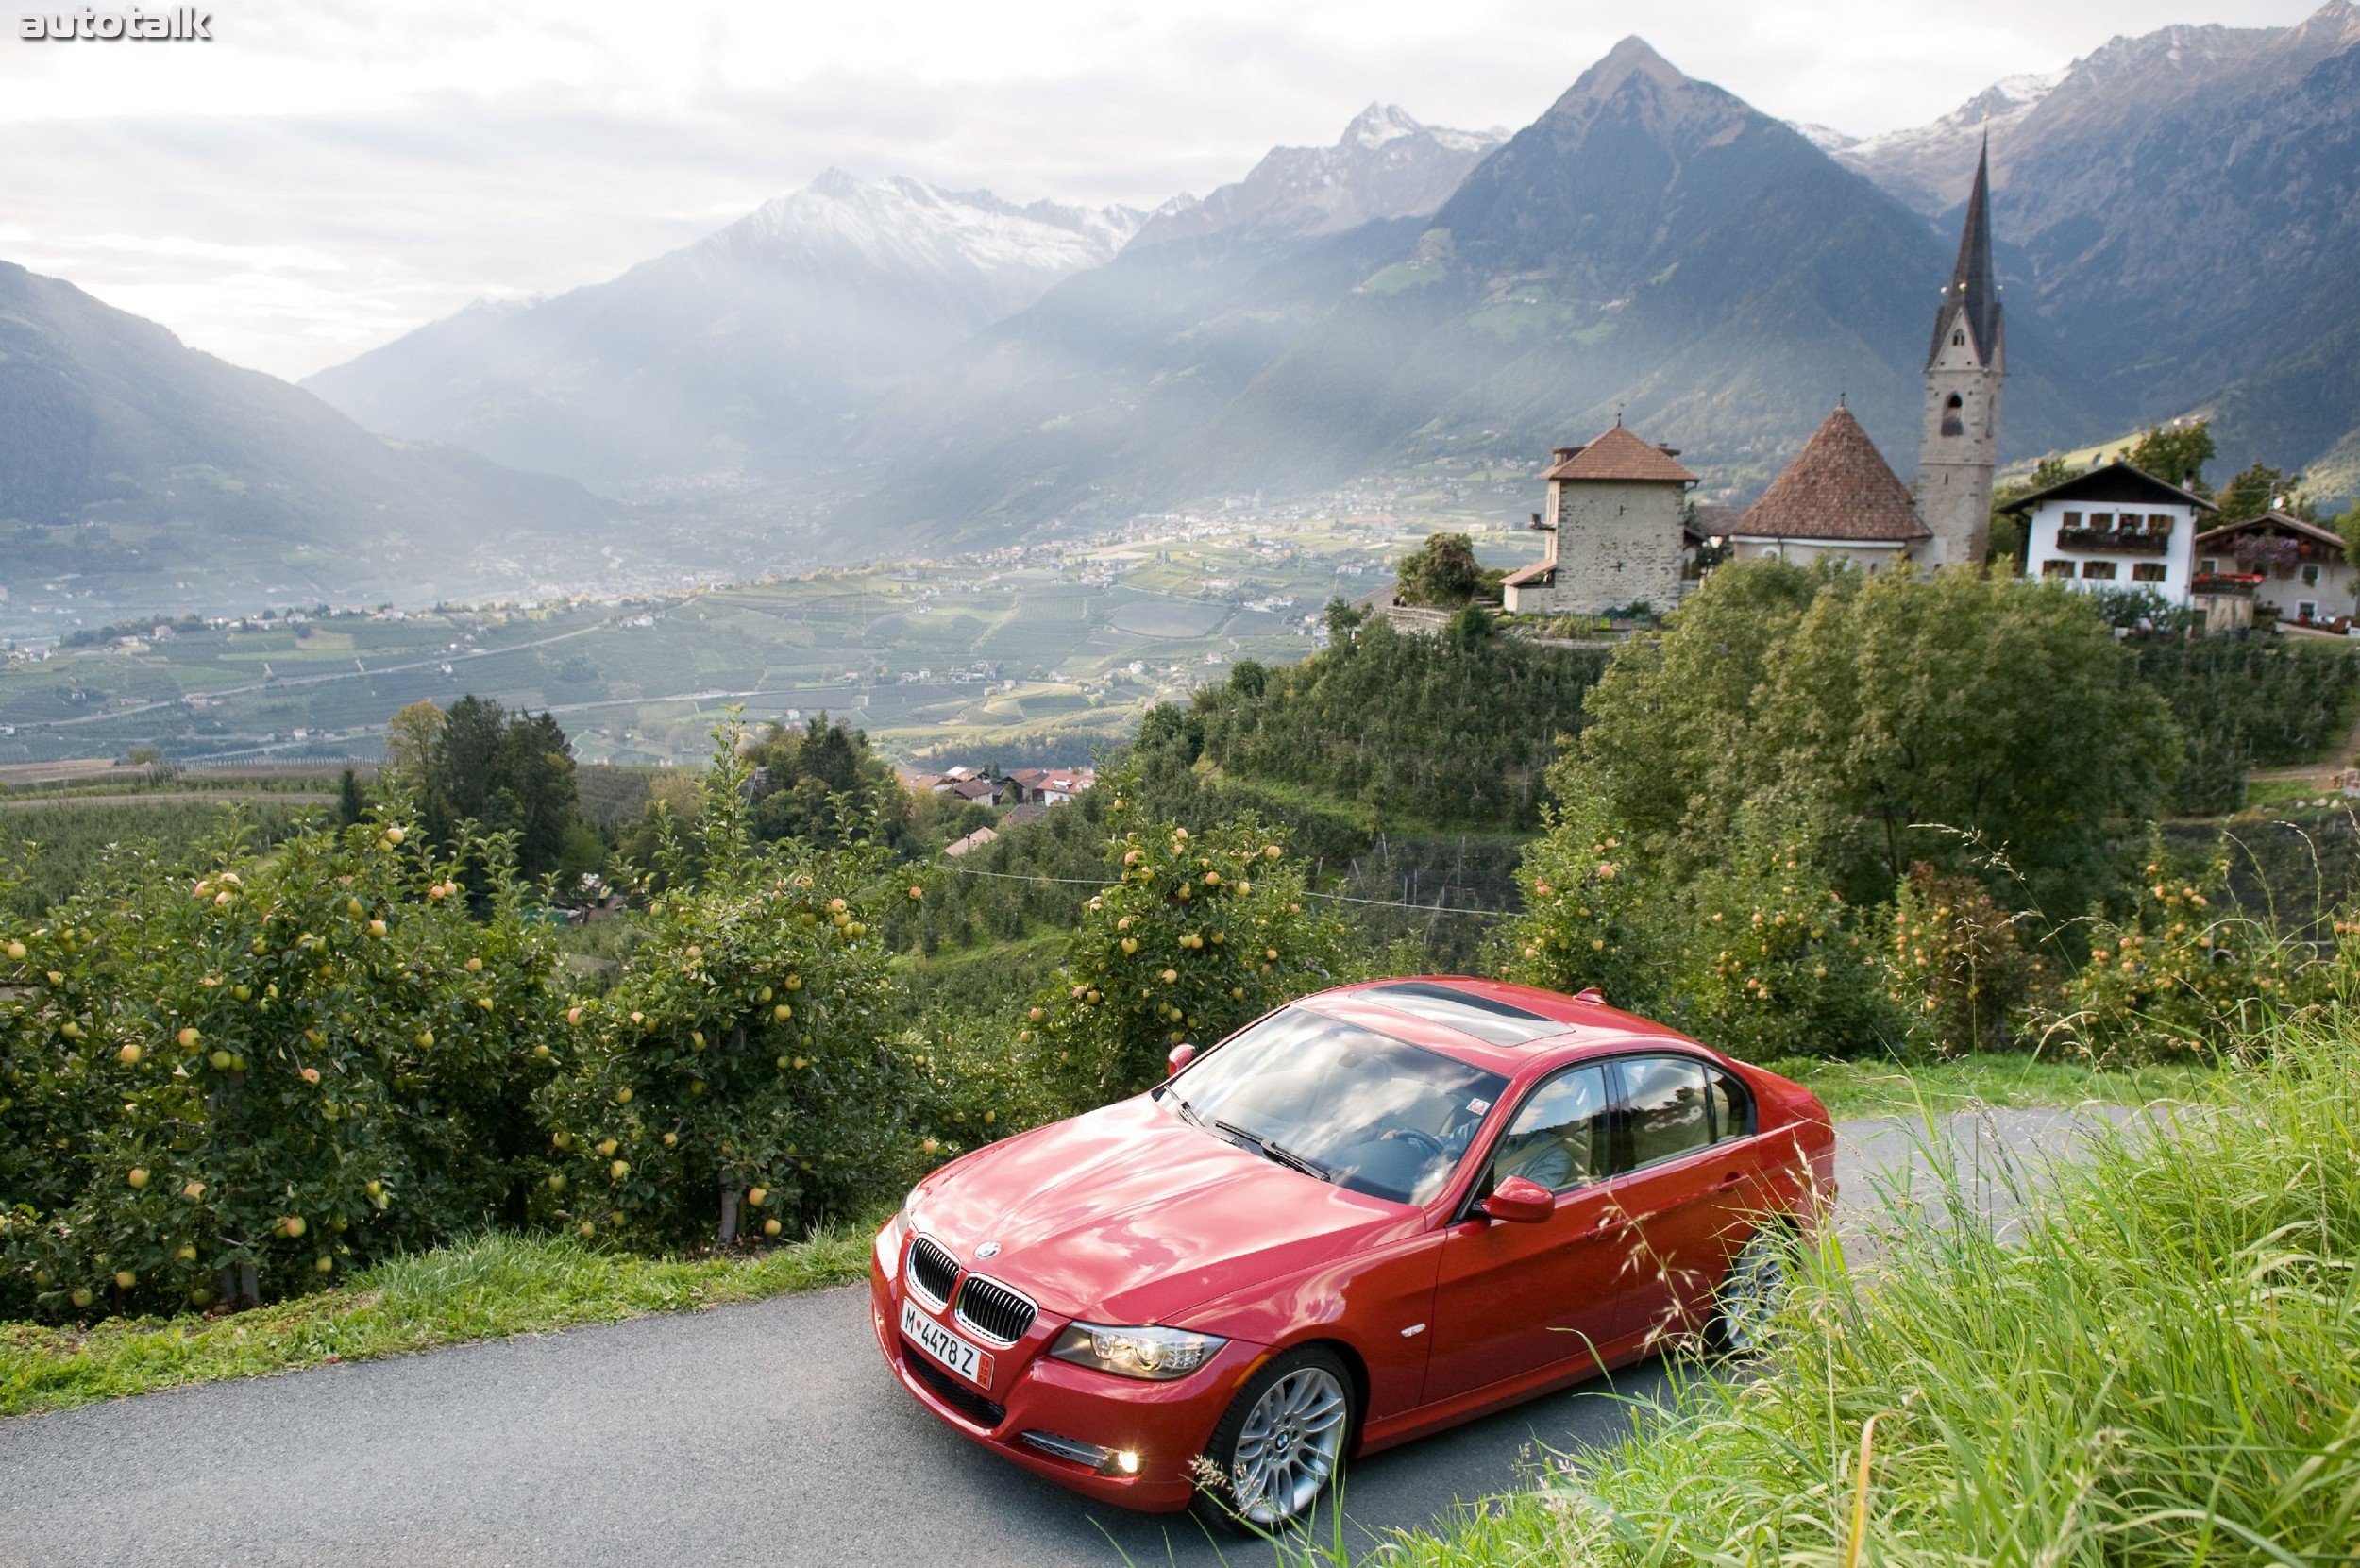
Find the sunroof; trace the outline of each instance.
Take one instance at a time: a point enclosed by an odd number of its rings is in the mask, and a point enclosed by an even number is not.
[[[1426,982],[1405,982],[1372,988],[1364,997],[1389,1008],[1455,1028],[1491,1044],[1514,1045],[1567,1031],[1567,1023],[1501,1001]]]

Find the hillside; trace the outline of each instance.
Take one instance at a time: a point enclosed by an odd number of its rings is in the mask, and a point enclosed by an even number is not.
[[[610,487],[740,473],[798,431],[855,408],[988,325],[1030,304],[1060,278],[1108,261],[1146,216],[1133,210],[1009,204],[986,192],[952,193],[904,178],[863,180],[834,170],[695,244],[638,265],[615,279],[532,304],[474,307],[308,379],[304,385],[375,430],[464,445],[498,460]]]
[[[608,527],[610,509],[569,481],[512,471],[466,450],[402,444],[373,435],[304,391],[188,348],[163,328],[103,304],[70,284],[0,261],[0,588],[19,606],[62,577],[112,608],[229,607],[325,599],[347,601],[396,593],[406,599],[505,583],[514,589],[556,569]]]

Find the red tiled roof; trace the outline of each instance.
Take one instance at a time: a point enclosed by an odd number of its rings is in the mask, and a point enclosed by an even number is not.
[[[1542,474],[1543,479],[1574,481],[1696,482],[1696,477],[1676,462],[1674,450],[1650,445],[1618,423],[1603,435],[1575,451]]]
[[[1742,536],[1904,543],[1930,537],[1910,497],[1848,409],[1839,406],[1731,531]]]

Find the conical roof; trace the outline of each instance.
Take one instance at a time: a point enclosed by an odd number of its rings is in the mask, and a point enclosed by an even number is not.
[[[1813,540],[1906,543],[1931,537],[1907,492],[1847,408],[1839,405],[1739,522],[1733,532],[1746,536]]]

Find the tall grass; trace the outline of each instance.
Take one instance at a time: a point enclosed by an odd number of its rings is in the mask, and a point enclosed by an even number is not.
[[[1444,1531],[1392,1542],[1384,1560],[1408,1564],[2025,1565],[2315,1564],[2360,1562],[2360,1039],[2349,1025],[2286,1037],[2262,1066],[2217,1080],[2207,1103],[2117,1133],[2096,1129],[2083,1157],[2034,1182],[2006,1219],[1979,1217],[1956,1168],[1892,1205],[1865,1261],[1848,1270],[1830,1246],[1811,1263],[1788,1307],[1782,1341],[1749,1375],[1694,1366],[1623,1445],[1575,1456],[1541,1487]]]

